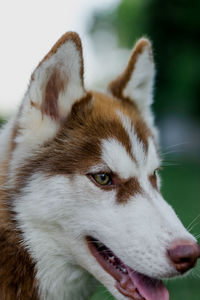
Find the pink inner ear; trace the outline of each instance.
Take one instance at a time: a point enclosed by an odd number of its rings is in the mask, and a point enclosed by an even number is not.
[[[50,116],[51,118],[56,120],[59,119],[59,113],[58,100],[59,94],[65,90],[67,82],[67,77],[66,75],[64,79],[61,75],[58,70],[55,69],[51,75],[46,85],[44,96],[41,108],[42,115],[45,114]]]

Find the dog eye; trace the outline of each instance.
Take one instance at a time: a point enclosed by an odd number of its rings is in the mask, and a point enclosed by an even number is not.
[[[92,176],[97,183],[103,186],[110,185],[112,184],[112,180],[111,175],[104,173],[100,173],[102,174],[96,174],[92,175]]]
[[[159,167],[155,169],[153,174],[154,176],[158,175],[159,171],[163,170],[162,169],[162,167]]]
[[[153,175],[156,176],[157,176],[159,169],[157,169],[159,168],[155,169]]]

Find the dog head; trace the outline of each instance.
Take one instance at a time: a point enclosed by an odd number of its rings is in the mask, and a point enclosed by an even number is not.
[[[72,265],[80,265],[106,286],[117,299],[168,299],[168,293],[160,279],[179,275],[195,265],[199,252],[195,239],[186,231],[173,210],[165,201],[160,192],[160,181],[158,171],[161,165],[159,153],[158,139],[151,110],[154,75],[154,66],[151,45],[147,39],[141,39],[137,42],[125,71],[109,85],[107,94],[85,90],[82,49],[79,37],[74,33],[66,33],[40,63],[34,72],[16,120],[13,141],[9,180],[10,185],[15,187],[15,199],[14,208],[19,226],[23,233],[26,244],[35,260],[38,271],[37,275],[43,290],[45,283],[50,290],[52,282],[46,278],[52,278],[56,281],[58,277],[53,271],[59,257],[65,261],[67,254]]]

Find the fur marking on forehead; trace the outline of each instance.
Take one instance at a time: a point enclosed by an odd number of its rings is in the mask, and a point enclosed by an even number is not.
[[[113,138],[111,138],[107,140],[102,140],[102,159],[114,173],[116,173],[121,177],[119,178],[127,179],[136,175],[134,171],[136,168],[134,161],[133,161],[123,145],[117,140]]]
[[[136,161],[139,165],[144,163],[146,161],[146,157],[147,155],[146,151],[148,148],[148,140],[145,139],[148,137],[144,136],[141,139],[141,135],[138,134],[138,129],[139,125],[137,121],[134,125],[133,125],[130,118],[122,113],[121,111],[117,111],[117,113],[121,121],[124,128],[129,136],[130,141],[131,145],[132,154]]]

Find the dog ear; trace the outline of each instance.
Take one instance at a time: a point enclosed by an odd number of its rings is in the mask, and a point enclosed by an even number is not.
[[[65,120],[69,113],[73,104],[86,95],[84,88],[83,75],[84,71],[81,40],[75,32],[68,32],[62,36],[39,64],[33,73],[30,82],[27,93],[26,93],[19,113],[18,126],[24,141],[27,138],[33,140],[35,135],[41,142],[52,137],[58,129],[61,123]]]
[[[108,88],[111,93],[116,97],[120,99],[128,99],[132,101],[143,115],[148,111],[150,106],[152,102],[152,96],[154,76],[155,72],[153,59],[152,54],[152,49],[151,44],[149,40],[142,37],[136,44],[133,50],[131,57],[125,70],[119,77],[110,83]]]
[[[29,90],[30,105],[40,108],[42,114],[45,114],[49,116],[53,119],[58,119],[67,115],[73,103],[84,95],[83,78],[83,61],[81,40],[77,34],[73,32],[68,32],[62,36],[39,64],[32,75]]]

